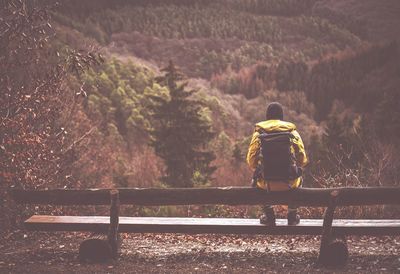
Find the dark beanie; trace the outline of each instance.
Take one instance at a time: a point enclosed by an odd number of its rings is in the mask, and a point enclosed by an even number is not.
[[[269,120],[283,120],[283,109],[281,104],[277,102],[273,102],[268,105],[266,113],[266,119]]]

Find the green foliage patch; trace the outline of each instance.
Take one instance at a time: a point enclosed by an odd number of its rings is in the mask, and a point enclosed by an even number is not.
[[[152,71],[141,66],[136,65],[129,61],[126,64],[115,59],[111,59],[110,61],[106,62],[98,69],[89,71],[84,77],[85,86],[88,96],[85,102],[86,109],[90,117],[99,122],[100,127],[104,133],[114,135],[116,140],[120,140],[121,142],[132,143],[145,140],[147,137],[147,131],[151,126],[148,111],[145,107],[149,105],[148,95],[153,93],[166,94],[166,90],[154,82],[154,75]]]

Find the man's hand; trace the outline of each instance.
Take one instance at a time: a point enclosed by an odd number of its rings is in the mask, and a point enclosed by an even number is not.
[[[253,176],[251,181],[251,185],[252,187],[256,187],[257,186],[257,182],[258,180],[261,176],[261,167],[258,165],[254,171]]]

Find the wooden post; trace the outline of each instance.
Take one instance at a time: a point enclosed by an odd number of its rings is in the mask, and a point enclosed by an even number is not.
[[[318,261],[322,261],[325,256],[326,250],[332,239],[332,226],[335,208],[336,208],[337,198],[340,192],[336,191],[332,191],[330,195],[330,199],[329,204],[325,211],[324,216],[322,232],[320,250],[319,258]]]
[[[321,240],[320,251],[318,259],[318,264],[325,266],[330,266],[334,267],[343,266],[347,262],[348,254],[347,245],[342,241],[334,241],[332,230],[332,225],[334,216],[334,212],[336,208],[338,200],[339,193],[340,192],[336,190],[331,192],[329,204],[326,210],[325,209],[323,224]]]
[[[119,215],[119,203],[120,205],[119,196],[119,191],[115,189],[114,189],[110,191],[111,202],[110,213],[110,224],[108,236],[108,241],[110,245],[112,251],[112,255],[115,259],[116,258],[118,254],[118,237]]]
[[[90,238],[82,242],[79,249],[79,259],[84,262],[104,262],[112,258],[116,258],[118,254],[118,240],[119,212],[119,191],[114,189],[114,190],[109,191],[110,201],[111,199],[110,214],[110,223],[109,227],[108,234],[100,233],[93,234]]]

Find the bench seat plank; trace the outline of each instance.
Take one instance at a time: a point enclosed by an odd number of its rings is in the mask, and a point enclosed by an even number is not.
[[[295,226],[288,226],[286,219],[277,219],[277,227],[269,227],[260,224],[258,219],[228,218],[201,218],[169,217],[119,217],[119,232],[146,233],[184,233],[197,234],[210,233],[233,234],[260,234],[283,235],[320,235],[322,231],[322,219],[302,219],[299,225]],[[34,215],[25,221],[25,226],[28,230],[41,231],[83,231],[104,232],[108,231],[110,218],[107,216],[62,216]],[[400,220],[360,220],[338,219],[333,221],[333,233],[340,235],[400,235]]]

